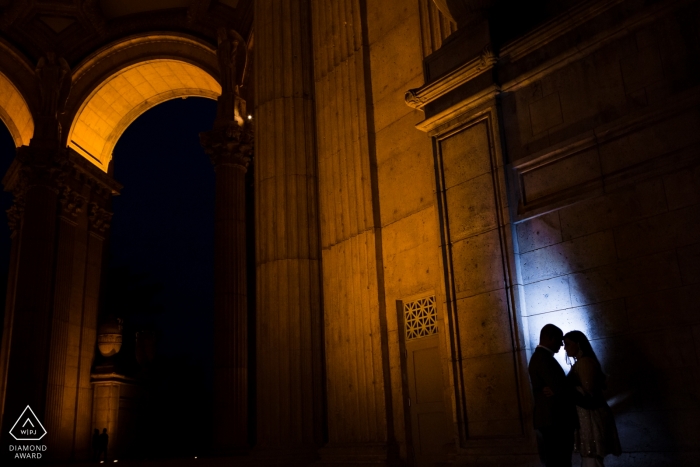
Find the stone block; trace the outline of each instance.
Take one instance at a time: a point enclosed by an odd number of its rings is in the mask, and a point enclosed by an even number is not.
[[[600,145],[600,157],[603,174],[610,174],[618,172],[637,164],[681,149],[695,144],[700,139],[700,135],[696,130],[700,125],[700,115],[695,111],[689,111],[653,124],[645,128],[622,137]]]
[[[563,118],[561,108],[561,104],[558,91],[545,96],[540,99],[530,103],[529,108],[531,126],[533,135],[537,135],[548,129],[563,123]]]
[[[409,113],[386,126],[376,133],[376,149],[377,163],[380,164],[387,160],[394,158],[403,158],[408,159],[416,157],[429,160],[434,164],[433,159],[433,150],[431,142],[431,138],[424,133],[415,128],[416,121],[416,115]]]
[[[440,242],[436,222],[435,206],[431,206],[416,212],[383,227],[382,231],[383,251],[385,256],[394,255],[420,246],[433,251],[433,254],[438,255]]]
[[[602,96],[598,95],[597,85],[602,81],[602,75],[609,71],[604,67],[596,68],[591,57],[587,57],[583,60],[570,64],[552,75],[553,88],[558,90],[561,121],[568,127],[575,128],[577,133],[588,128],[583,128],[580,122],[585,122],[599,111],[600,100]]]
[[[386,160],[377,167],[379,185],[383,188],[380,192],[381,219],[382,225],[392,223],[417,211],[425,209],[434,204],[435,181],[432,158],[427,155],[423,157],[397,157]]]
[[[630,330],[640,331],[645,330],[660,329],[671,326],[688,325],[699,322],[700,318],[698,312],[697,287],[693,285],[679,287],[657,291],[643,293],[625,298]]]
[[[465,376],[464,381],[468,430],[469,434],[474,437],[487,436],[507,436],[516,434],[520,428],[518,394],[518,387],[515,377],[513,353],[506,353],[470,358],[462,360],[462,369]]]
[[[663,212],[667,210],[662,180],[658,178],[639,183],[633,186],[602,196],[586,200],[564,208],[559,211],[561,224],[562,238],[566,240],[610,228]]]
[[[467,297],[502,288],[504,287],[504,275],[500,242],[498,228],[494,230],[461,240],[452,244],[452,256],[454,280],[457,299]]]
[[[437,283],[441,278],[438,255],[435,250],[430,250],[426,248],[418,247],[388,257],[385,266],[385,281],[387,292],[395,295],[403,299],[430,290],[434,290]]]
[[[522,279],[524,284],[535,282],[616,262],[615,242],[612,232],[604,231],[549,246],[521,254]]]
[[[419,22],[418,15],[415,15],[391,30],[380,39],[370,45],[370,61],[374,65],[372,69],[372,90],[377,102],[389,94],[395,94],[403,100],[404,92],[411,87],[406,85],[417,76],[422,74],[422,48],[420,42]]]
[[[680,285],[680,275],[674,251],[670,251],[610,265],[579,273],[569,275],[572,306],[579,306],[642,293],[648,291],[665,289]]]
[[[567,156],[524,173],[522,177],[523,190],[526,203],[546,196],[553,195],[564,190],[571,189],[590,181],[597,180],[600,176],[600,163],[597,150],[592,149]]]
[[[457,301],[457,309],[462,358],[469,358],[486,355],[508,352],[513,349],[511,326],[508,309],[507,298],[504,288],[494,291],[463,299]]]
[[[446,191],[447,205],[447,215],[449,226],[450,237],[453,242],[465,237],[495,228],[497,224],[496,204],[492,177],[492,173],[487,173],[453,187]]]
[[[533,315],[528,318],[529,336],[530,343],[534,348],[539,342],[539,332],[545,324],[551,323],[561,328],[565,333],[574,330],[578,330],[584,333],[591,340],[599,339],[615,335],[624,332],[628,329],[627,315],[623,298],[587,306],[570,308],[562,310]]]
[[[491,150],[488,135],[487,121],[482,121],[459,132],[449,137],[439,141],[440,153],[441,151],[445,189],[448,189],[465,181],[470,180],[491,171]]]
[[[368,35],[369,43],[372,44],[379,40],[392,30],[400,25],[410,21],[418,23],[418,4],[415,2],[411,3],[393,2],[384,4],[379,2],[369,2],[367,5],[367,17]],[[419,28],[419,24],[416,24],[416,34],[420,33]]]
[[[700,203],[700,166],[689,168],[669,174],[664,177],[664,185],[669,209],[676,209],[687,206]]]
[[[665,212],[655,216],[639,220],[630,224],[615,229],[615,241],[619,258],[624,259],[631,258],[642,255],[689,245],[700,240],[700,208],[694,205],[683,209]]]
[[[640,50],[636,55],[623,58],[619,60],[626,91],[631,92],[642,88],[663,78],[663,67],[660,52],[656,46],[651,46]]]
[[[424,120],[424,112],[412,108],[406,105],[403,94],[395,93],[389,93],[380,100],[374,100],[374,110],[373,114],[374,118],[375,131],[378,132],[394,122],[405,117],[412,119],[415,125]],[[418,74],[406,83],[407,89],[419,87],[423,84],[423,78],[422,74]],[[416,129],[417,133],[421,131]]]
[[[562,241],[561,225],[558,211],[554,211],[528,220],[516,225],[517,238],[518,242],[518,251],[522,254],[540,248],[558,243]]]
[[[551,311],[569,308],[572,306],[569,282],[569,275],[533,283],[525,286],[526,315],[531,316]]]

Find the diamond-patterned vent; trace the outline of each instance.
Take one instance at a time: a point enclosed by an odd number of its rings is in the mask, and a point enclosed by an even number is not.
[[[428,336],[437,333],[437,313],[434,295],[414,301],[405,303],[404,308],[406,327],[406,339],[409,340]]]

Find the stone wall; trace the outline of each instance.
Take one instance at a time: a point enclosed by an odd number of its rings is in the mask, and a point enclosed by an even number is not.
[[[700,400],[697,386],[700,315],[694,292],[698,289],[700,244],[700,99],[698,65],[698,2],[661,2],[642,8],[627,2],[610,2],[606,11],[576,27],[578,44],[576,54],[561,53],[573,38],[564,35],[545,45],[533,44],[531,51],[517,41],[502,50],[504,89],[502,96],[504,133],[510,165],[512,210],[517,226],[517,251],[525,302],[520,309],[528,324],[530,349],[537,345],[539,328],[550,321],[566,331],[577,329],[587,333],[608,377],[608,400],[615,413],[624,454],[610,465],[693,465],[700,427]],[[549,61],[533,59],[534,54],[552,57]]]

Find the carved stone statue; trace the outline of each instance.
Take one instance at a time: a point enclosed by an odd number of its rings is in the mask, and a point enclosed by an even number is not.
[[[457,24],[459,28],[463,27],[474,20],[476,17],[480,17],[487,10],[495,4],[495,0],[433,0],[436,6],[444,15]]]
[[[239,51],[238,49],[240,41],[234,32],[221,27],[217,31],[218,46],[217,51],[217,56],[220,73],[220,81],[222,88],[222,92],[217,113],[217,122],[214,126],[223,125],[226,120],[230,121],[235,120],[239,126],[244,124],[245,110],[245,101],[240,97],[239,82],[237,66]]]
[[[39,84],[41,96],[41,106],[39,110],[39,115],[42,116],[56,118],[58,114],[62,111],[69,93],[71,84],[71,72],[68,63],[61,57],[57,58],[53,52],[48,52],[46,56],[39,59],[35,71]]]

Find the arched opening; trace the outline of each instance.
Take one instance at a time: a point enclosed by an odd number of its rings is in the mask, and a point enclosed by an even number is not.
[[[113,212],[102,296],[101,320],[110,315],[123,319],[123,344],[118,356],[126,376],[134,378],[143,391],[142,399],[120,408],[118,436],[133,435],[123,441],[123,456],[203,456],[211,441],[212,417],[214,338],[214,169],[199,143],[198,132],[210,130],[216,113],[216,103],[208,99],[189,98],[164,102],[145,112],[124,131],[114,148],[113,175],[124,187],[113,201]],[[96,368],[105,363],[99,353]],[[120,426],[131,423],[133,427]]]
[[[67,107],[71,125],[66,137],[66,146],[123,186],[124,197],[112,200],[111,264],[102,266],[107,278],[124,273],[137,281],[145,271],[150,277],[136,287],[164,283],[164,292],[150,297],[167,309],[162,317],[135,316],[127,310],[114,309],[116,294],[102,294],[98,341],[109,332],[100,330],[117,322],[124,339],[121,351],[112,356],[98,353],[91,378],[94,389],[93,428],[107,427],[115,435],[115,451],[128,455],[191,455],[214,444],[221,450],[224,443],[248,444],[245,413],[242,417],[244,427],[233,434],[228,431],[232,412],[236,411],[228,395],[243,387],[234,398],[245,403],[248,383],[228,347],[233,345],[228,325],[247,333],[247,325],[231,323],[230,313],[221,313],[221,307],[230,307],[229,291],[214,293],[213,269],[215,217],[217,237],[217,255],[234,256],[226,262],[245,265],[235,251],[241,252],[240,229],[247,222],[237,217],[232,232],[228,216],[234,203],[238,214],[252,216],[252,197],[245,202],[244,165],[233,182],[230,165],[214,157],[216,172],[203,153],[197,135],[212,130],[215,111],[203,111],[178,113],[167,109],[190,108],[200,99],[180,100],[191,96],[215,99],[223,92],[216,78],[207,70],[206,57],[198,62],[172,54],[168,57],[144,60],[130,55],[120,64],[100,71],[100,61],[92,58],[76,69],[73,89],[77,90]],[[142,362],[149,332],[162,335],[151,362]],[[145,115],[146,128],[137,121],[121,150],[117,143],[138,117],[162,102],[164,106]],[[214,386],[214,401],[225,399],[226,408],[201,403]],[[231,274],[217,262],[217,283],[231,281]],[[170,426],[160,434],[139,433],[138,427],[164,426]],[[176,161],[175,154],[190,146],[189,156],[200,160]],[[233,295],[246,316],[245,291]],[[191,179],[197,173],[210,181],[197,188]],[[137,262],[145,260],[160,267],[160,271],[149,271]],[[180,452],[153,452],[161,446],[177,445]],[[236,272],[234,279],[239,289],[245,288],[246,279]],[[214,434],[198,428],[204,423],[211,425],[214,418]],[[198,246],[186,245],[196,234]],[[216,217],[214,206],[214,177],[216,181]],[[137,439],[152,439],[146,447]],[[115,45],[113,53],[118,55],[124,50]],[[187,134],[189,139],[179,143],[178,137]],[[150,229],[150,239],[139,233]],[[234,343],[246,347],[248,339]],[[121,370],[116,355],[125,362]],[[200,256],[209,256],[211,261],[202,261]],[[120,393],[113,392],[114,385],[119,385]],[[100,52],[109,58],[110,50]],[[190,286],[199,281],[199,289]]]
[[[215,78],[201,68],[186,62],[172,59],[160,59],[140,62],[120,70],[108,78],[90,94],[80,107],[69,130],[67,142],[69,146],[103,171],[108,171],[113,149],[125,129],[140,115],[152,107],[162,102],[179,97],[199,96],[215,99],[221,94],[221,87]]]

